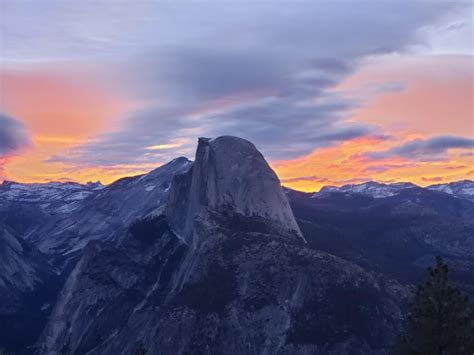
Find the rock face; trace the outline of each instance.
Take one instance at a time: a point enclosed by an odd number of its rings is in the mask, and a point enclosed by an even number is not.
[[[110,240],[122,238],[128,227],[135,219],[151,215],[160,214],[164,208],[173,176],[187,171],[193,164],[185,158],[178,158],[146,174],[122,179],[108,186],[92,183],[84,185],[73,183],[22,184],[7,181],[0,185],[0,348],[9,351],[30,353],[25,349],[35,342],[45,326],[47,318],[53,308],[62,284],[74,265],[81,256],[85,245],[92,240]]]
[[[229,136],[222,136],[213,140],[206,138],[199,138],[195,161],[194,165],[188,176],[184,176],[174,182],[166,210],[166,215],[173,229],[185,238],[188,242],[193,241],[195,246],[198,242],[193,229],[195,218],[204,211],[220,214],[231,213],[249,217],[262,218],[274,227],[275,231],[304,240],[292,213],[286,197],[281,188],[279,179],[253,144],[240,138]]]
[[[160,214],[160,208],[164,208],[171,182],[175,174],[183,173],[193,164],[185,158],[178,158],[144,175],[121,179],[108,186],[84,202],[82,206],[73,213],[58,220],[54,220],[54,225],[49,225],[28,237],[42,250],[49,253],[69,254],[84,247],[89,240],[99,239],[103,240],[118,236],[118,230],[125,230],[132,221],[150,214]],[[49,229],[53,233],[44,233]]]
[[[55,300],[55,295],[59,287],[59,278],[54,270],[47,261],[46,257],[33,246],[16,235],[8,228],[0,223],[0,344],[10,350],[15,351],[32,344],[40,333]]]
[[[402,315],[398,303],[407,293],[395,282],[381,278],[339,258],[276,239],[272,235],[244,230],[224,229],[222,225],[206,230],[211,233],[206,241],[193,250],[171,232],[163,218],[140,222],[130,233],[126,243],[118,248],[95,244],[89,245],[83,258],[71,275],[63,291],[40,343],[39,353],[53,354],[62,352],[100,354],[134,353],[140,344],[152,354],[219,353],[248,354],[275,353],[290,354],[347,354],[386,353],[398,330]]]
[[[61,269],[77,257],[88,242],[92,240],[107,240],[113,238],[120,238],[133,221],[148,215],[159,214],[163,211],[174,175],[187,172],[193,163],[185,158],[178,158],[146,174],[121,179],[105,187],[97,184],[80,185],[71,183],[27,184],[6,183],[0,186],[0,222],[6,223],[20,236],[49,256],[52,261]]]
[[[37,348],[40,354],[76,353],[99,354],[133,354],[140,345],[151,354],[372,354],[386,354],[399,330],[402,314],[400,303],[408,296],[407,288],[393,281],[329,254],[310,249],[301,235],[278,180],[254,146],[248,142],[234,137],[221,137],[214,140],[200,139],[195,164],[189,172],[174,177],[165,214],[145,219],[133,224],[119,244],[94,242],[89,244],[65,285]]]

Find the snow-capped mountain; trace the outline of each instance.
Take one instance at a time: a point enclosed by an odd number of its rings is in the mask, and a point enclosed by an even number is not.
[[[412,183],[406,182],[387,184],[371,181],[359,184],[350,184],[339,187],[335,186],[326,186],[321,189],[318,193],[314,194],[314,198],[324,194],[332,192],[348,193],[352,193],[364,195],[369,196],[375,198],[383,198],[393,196],[399,193],[401,190],[418,187],[418,186]]]
[[[314,194],[313,197],[318,198],[334,192],[338,193],[357,194],[378,199],[385,198],[397,195],[403,190],[416,188],[419,189],[423,189],[423,188],[412,183],[408,182],[404,182],[387,184],[371,181],[358,184],[351,184],[340,186],[324,186],[319,192]],[[455,196],[455,197],[468,199],[474,202],[474,181],[467,180],[448,183],[432,185],[424,188],[430,190],[443,192]]]
[[[91,183],[83,185],[76,183],[21,184],[7,181],[0,186],[0,223],[5,223],[18,235],[45,253],[51,255],[51,261],[62,270],[71,259],[75,257],[90,240],[99,239],[104,240],[119,236],[134,220],[145,216],[162,213],[173,176],[185,172],[192,166],[192,162],[182,157],[173,160],[146,174],[121,179],[105,187],[99,183]]]
[[[470,180],[463,180],[461,181],[453,182],[445,184],[438,184],[432,185],[427,187],[427,189],[432,190],[439,191],[450,194],[455,196],[465,198],[474,201],[474,181]]]
[[[68,213],[79,207],[81,201],[93,195],[104,187],[100,182],[83,184],[71,182],[30,183],[26,184],[9,181],[4,181],[0,186],[0,201],[22,202],[36,205],[47,212],[52,213]]]
[[[175,174],[186,172],[192,166],[192,162],[184,158],[178,158],[144,175],[120,179],[112,184],[98,190],[86,199],[75,209],[68,214],[56,215],[37,229],[28,234],[27,239],[44,252],[61,256],[68,255],[80,250],[91,240],[97,239],[106,240],[110,238],[119,236],[119,232],[125,230],[132,221],[149,215],[158,214],[163,210],[170,187],[171,181]]]

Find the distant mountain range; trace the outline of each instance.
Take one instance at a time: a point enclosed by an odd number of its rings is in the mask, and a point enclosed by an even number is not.
[[[41,208],[58,212],[70,212],[81,205],[73,202],[81,201],[93,195],[105,188],[118,185],[128,181],[150,181],[148,186],[139,185],[140,189],[150,192],[156,188],[156,182],[153,178],[155,174],[159,174],[163,169],[159,168],[149,173],[133,177],[123,178],[107,186],[103,185],[99,182],[90,182],[86,184],[71,182],[27,183],[21,183],[5,180],[0,186],[0,198],[6,201],[40,203]],[[373,181],[357,184],[349,184],[341,186],[323,186],[319,192],[312,194],[316,198],[334,192],[365,195],[375,198],[381,198],[390,197],[398,194],[403,190],[417,188],[443,192],[459,198],[474,200],[474,180],[461,180],[453,182],[422,187],[410,182],[382,183]],[[182,163],[193,164],[186,158],[182,157],[174,160],[168,164]],[[62,204],[58,208],[57,204]]]
[[[278,178],[252,143],[236,137],[225,136],[214,139],[199,138],[195,161],[178,158],[144,175],[121,179],[110,185],[69,183],[23,184],[6,181],[0,187],[0,347],[19,354],[134,354],[140,346],[152,354],[213,353],[324,354],[388,354],[402,326],[407,304],[417,283],[435,255],[443,255],[449,264],[453,279],[473,297],[474,293],[474,181],[464,181],[421,188],[410,183],[382,184],[374,182],[338,187],[326,187],[317,193],[304,193],[281,187]]]
[[[421,187],[409,182],[403,182],[387,184],[370,181],[369,182],[358,184],[350,184],[339,187],[333,186],[326,186],[321,189],[319,193],[314,194],[314,197],[318,197],[323,194],[332,192],[336,192],[358,194],[369,196],[376,198],[383,198],[393,196],[398,194],[403,190]],[[459,198],[465,198],[474,201],[474,181],[468,180],[461,180],[463,181],[452,182],[444,184],[436,184],[425,187],[425,189],[443,192]]]

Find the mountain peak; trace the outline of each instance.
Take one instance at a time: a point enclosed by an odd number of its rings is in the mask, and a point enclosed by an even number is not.
[[[431,185],[426,188],[431,190],[440,191],[452,195],[459,197],[465,198],[469,200],[474,201],[474,181],[465,179],[467,180],[462,180],[448,183]]]
[[[251,142],[237,137],[229,136],[222,136],[214,139],[199,137],[195,161],[189,176],[178,177],[174,180],[170,194],[167,209],[167,215],[176,231],[188,240],[192,232],[195,217],[204,210],[236,213],[243,216],[264,218],[284,233],[289,232],[303,238],[277,176],[267,163],[263,156]],[[187,203],[183,204],[184,199]]]
[[[414,188],[418,186],[414,184],[409,182],[400,182],[396,183],[388,184],[372,181],[362,183],[358,184],[352,184],[344,185],[339,187],[335,186],[326,186],[321,189],[319,193],[314,194],[314,197],[318,197],[321,193],[322,194],[333,192],[350,193],[354,193],[369,196],[375,198],[383,198],[393,196],[397,194],[401,191],[405,189]]]
[[[158,176],[179,174],[180,173],[186,172],[192,163],[190,160],[185,157],[178,157],[141,176],[137,181],[148,180],[153,180]]]

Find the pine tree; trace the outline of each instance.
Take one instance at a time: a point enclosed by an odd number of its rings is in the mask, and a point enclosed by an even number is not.
[[[439,255],[434,268],[428,268],[429,278],[425,284],[418,287],[414,301],[411,305],[406,332],[402,337],[397,352],[398,354],[420,355],[474,355],[474,313],[469,304],[468,297],[448,281],[448,266]]]

